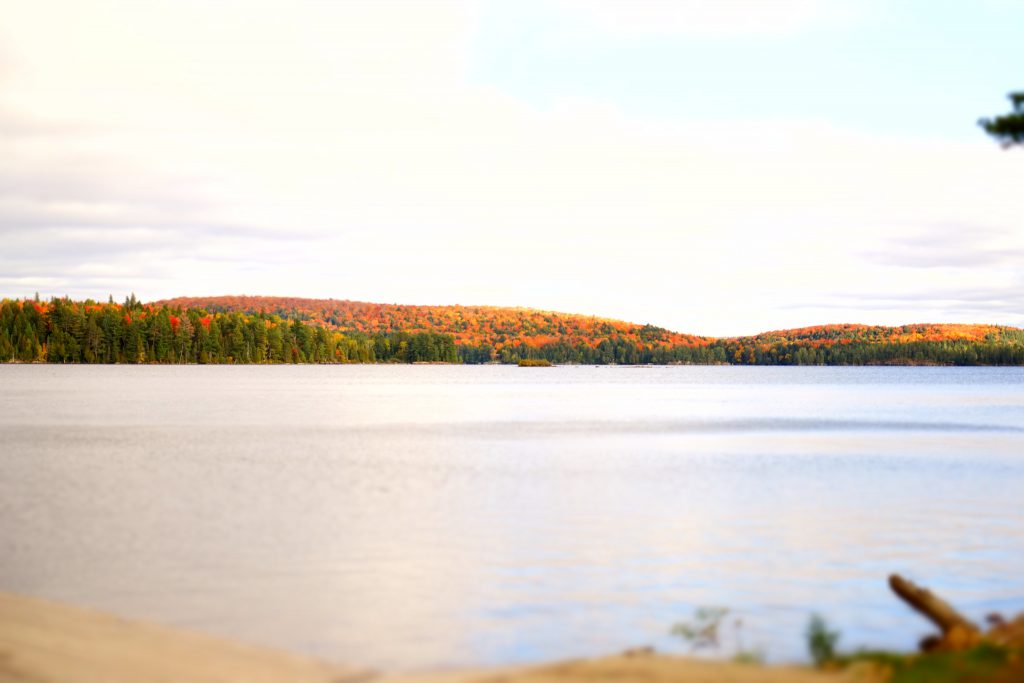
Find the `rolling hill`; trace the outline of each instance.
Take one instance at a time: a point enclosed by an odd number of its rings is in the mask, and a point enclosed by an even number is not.
[[[172,299],[145,304],[131,297],[123,303],[67,300],[0,300],[0,361],[95,363],[357,363],[388,362],[513,363],[530,358],[558,363],[615,364],[873,365],[1024,365],[1024,329],[991,325],[919,324],[890,327],[846,324],[773,331],[745,337],[717,338],[674,332],[659,327],[590,316],[527,309],[478,306],[417,306],[299,298],[233,296]]]
[[[426,306],[370,303],[344,300],[245,296],[218,296],[214,297],[183,297],[154,302],[154,306],[222,312],[275,315],[327,327],[332,330],[370,334],[402,332],[428,332],[453,335],[457,345],[483,345],[500,347],[518,342],[534,348],[557,342],[595,346],[602,340],[611,338],[669,347],[676,346],[705,346],[711,338],[673,332],[657,327],[604,318],[531,309],[481,306]]]
[[[719,338],[674,332],[659,327],[603,318],[530,309],[477,306],[426,306],[366,303],[346,300],[243,296],[220,296],[170,299],[153,303],[176,308],[272,315],[299,320],[347,333],[378,334],[427,332],[453,336],[456,346],[492,348],[500,359],[509,361],[546,350],[555,362],[684,362],[766,364],[963,363],[993,362],[1000,364],[1018,364],[1017,352],[1024,343],[1024,331],[1017,328],[982,324],[912,324],[900,326],[873,326],[857,324],[836,324],[772,331],[744,337]],[[519,350],[515,355],[502,357],[502,350]],[[567,349],[577,350],[576,358]],[[580,352],[584,348],[598,353]]]

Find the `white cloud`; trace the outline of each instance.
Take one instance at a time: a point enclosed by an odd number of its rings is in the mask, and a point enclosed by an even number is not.
[[[1019,262],[977,263],[994,249],[1023,249],[1024,163],[996,147],[880,138],[809,122],[654,123],[630,120],[607,102],[571,101],[541,113],[495,90],[464,84],[463,46],[472,29],[472,10],[459,4],[109,3],[19,4],[6,13],[1,37],[11,59],[0,101],[0,231],[18,247],[0,254],[0,286],[5,294],[123,295],[132,289],[145,299],[183,294],[252,293],[342,297],[381,301],[523,305],[623,317],[701,333],[721,334],[838,320],[897,322],[920,319],[913,305],[949,283],[1001,297]],[[925,270],[907,239],[949,240],[948,225],[978,226],[999,236],[981,241],[959,240],[956,248],[979,255]],[[994,312],[976,298],[948,304],[943,316],[1021,323],[1021,313]],[[912,293],[884,313],[870,302]]]

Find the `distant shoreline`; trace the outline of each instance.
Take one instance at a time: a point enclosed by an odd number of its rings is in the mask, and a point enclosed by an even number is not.
[[[405,362],[386,360],[363,362],[349,361],[301,362],[161,362],[150,360],[143,362],[99,362],[36,360],[19,360],[14,358],[0,361],[0,366],[87,366],[170,367],[193,368],[217,367],[258,368],[283,368],[293,366],[373,366],[410,367],[435,366],[468,367],[531,368],[520,361],[498,362],[447,362],[442,360]],[[858,364],[827,364],[805,365],[754,364],[748,365],[729,362],[558,362],[543,367],[559,368],[787,368],[1020,368],[1024,366],[986,364],[958,365],[953,362],[940,362],[925,360],[907,360],[883,362],[862,362]]]
[[[0,300],[0,362],[12,360],[99,364],[293,364],[392,363],[503,364],[536,363],[594,365],[719,365],[840,366],[903,365],[1024,366],[1024,329],[989,324],[919,324],[896,326],[836,324],[772,331],[744,337],[712,337],[681,333],[650,325],[594,317],[515,308],[387,305],[346,301],[259,297],[212,297],[145,304],[131,297],[123,303],[69,300]]]

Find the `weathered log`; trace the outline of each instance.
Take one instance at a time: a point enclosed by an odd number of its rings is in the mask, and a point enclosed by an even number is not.
[[[895,593],[915,610],[934,623],[942,632],[944,637],[956,632],[974,634],[979,633],[979,627],[963,616],[946,602],[929,591],[898,575],[894,574],[889,577],[889,585]]]

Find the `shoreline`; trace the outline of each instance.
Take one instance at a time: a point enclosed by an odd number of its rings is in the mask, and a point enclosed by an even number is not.
[[[528,367],[515,362],[499,362],[469,363],[438,361],[418,361],[410,362],[384,361],[358,362],[354,361],[338,362],[210,362],[206,363],[190,362],[161,362],[149,361],[137,363],[121,362],[57,362],[49,361],[9,359],[0,361],[0,365],[78,366],[135,367],[288,367],[311,366],[331,367],[338,366],[382,366],[405,367],[409,366],[494,367]],[[548,367],[638,368],[701,367],[736,367],[809,368],[907,368],[911,367],[948,368],[1020,368],[1024,366],[1019,364],[993,364],[985,363],[963,364],[934,362],[930,361],[796,364],[773,363],[675,362],[661,363],[574,363],[570,362],[552,363]]]
[[[257,683],[484,683],[565,683],[607,680],[661,683],[690,681],[708,683],[824,683],[846,678],[807,667],[741,664],[650,653],[644,650],[612,656],[528,666],[484,668],[446,672],[395,674],[330,663],[297,654],[233,642],[223,638],[111,615],[104,612],[0,591],[0,683],[142,683],[161,681],[208,683],[234,682]]]

